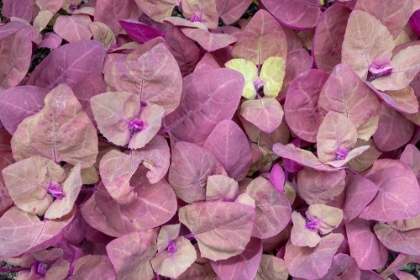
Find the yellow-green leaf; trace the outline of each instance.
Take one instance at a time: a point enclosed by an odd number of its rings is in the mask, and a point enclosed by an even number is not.
[[[278,96],[282,86],[285,73],[285,62],[282,58],[278,57],[268,57],[264,62],[262,66],[260,74],[260,78],[264,81],[264,93],[266,97],[270,97],[274,98]]]
[[[225,63],[225,65],[227,68],[235,70],[239,72],[244,76],[245,82],[244,89],[242,95],[242,96],[248,99],[254,99],[256,95],[256,90],[254,85],[254,81],[258,78],[258,70],[256,66],[253,62],[250,61],[245,59],[240,58],[238,59],[233,59]]]

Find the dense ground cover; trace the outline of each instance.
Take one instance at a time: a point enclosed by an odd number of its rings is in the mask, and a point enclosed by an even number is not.
[[[420,153],[419,149],[420,45],[420,0],[364,0],[352,1],[286,0],[208,0],[157,0],[153,2],[144,0],[3,0],[0,34],[0,178],[0,273],[17,271],[17,279],[332,279],[416,279],[416,263],[420,263]]]

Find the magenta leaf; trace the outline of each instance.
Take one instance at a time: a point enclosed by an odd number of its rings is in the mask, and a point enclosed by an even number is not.
[[[253,237],[257,237],[263,239],[274,236],[285,228],[290,220],[291,216],[291,208],[290,203],[283,193],[281,193],[274,189],[268,181],[262,177],[257,177],[247,186],[246,193],[255,200],[256,216],[255,225],[252,234]]]
[[[187,226],[194,235],[198,243],[202,257],[215,261],[228,259],[241,253],[245,250],[246,246],[250,240],[252,231],[254,226],[255,216],[255,209],[250,206],[235,202],[207,202],[203,203],[194,203],[183,207],[179,209],[179,218],[180,222]]]
[[[31,214],[22,210],[15,206],[9,209],[0,219],[0,257],[4,259],[13,257],[17,257],[26,252],[38,251],[49,247],[57,243],[62,237],[60,234],[65,227],[69,224],[73,217],[75,212],[75,207],[73,211],[60,219],[52,220],[47,220],[41,221],[35,214]]]
[[[415,34],[419,35],[420,33],[420,11],[418,10],[416,10],[411,16],[409,20],[409,24],[412,29],[413,30]]]
[[[357,129],[358,138],[368,140],[376,130],[380,111],[380,103],[375,95],[372,91],[351,68],[343,64],[337,64],[334,68],[330,76],[326,82],[320,94],[318,104],[320,110],[324,115],[330,111],[334,111],[342,114],[351,120]]]
[[[241,35],[233,48],[231,52],[233,58],[242,58],[251,61],[255,64],[260,65],[268,58],[274,56],[286,59],[287,51],[286,36],[281,26],[273,16],[266,11],[261,9],[255,14],[242,32]]]
[[[262,243],[260,239],[256,238],[252,238],[249,242],[242,253],[238,255],[225,260],[221,260],[210,263],[213,269],[221,279],[254,279],[257,273],[262,256]]]
[[[376,160],[371,170],[366,174],[366,178],[378,186],[379,190],[376,196],[368,206],[363,210],[359,216],[364,219],[381,221],[385,222],[411,218],[420,213],[420,205],[417,203],[420,198],[420,189],[416,178],[413,172],[408,165],[399,160],[385,159]]]
[[[161,37],[165,37],[166,32],[138,21],[131,19],[124,19],[118,21],[130,37],[131,38],[135,41],[140,43],[144,43],[154,38],[161,36]]]
[[[332,71],[335,66],[341,62],[341,50],[348,19],[352,10],[349,8],[342,5],[333,5],[323,13],[321,15],[317,26],[315,32],[313,41],[312,54],[318,69],[322,70],[329,73]]]
[[[173,278],[176,278],[189,268],[195,261],[197,257],[197,253],[194,247],[189,240],[181,236],[174,240],[174,242],[170,241],[167,250],[159,253],[155,256],[150,261],[154,271],[160,275]]]
[[[328,78],[328,74],[319,70],[312,69],[298,75],[289,86],[284,106],[285,118],[291,130],[300,138],[309,142],[316,142],[317,135],[319,126],[321,122],[320,116],[317,105],[320,93],[324,85]],[[298,110],[299,114],[296,113]]]
[[[25,211],[32,214],[44,215],[53,200],[52,196],[48,193],[48,189],[51,182],[57,182],[60,184],[65,180],[65,172],[61,167],[50,160],[39,156],[33,156],[15,163],[3,169],[2,173],[6,187],[10,196],[13,200],[16,206]]]
[[[323,277],[328,271],[331,265],[334,256],[344,239],[344,235],[333,233],[322,238],[319,244],[315,248],[305,247],[298,247],[292,244],[290,240],[288,242],[286,246],[286,250],[284,259],[289,272],[294,277],[310,279],[315,279]]]
[[[182,82],[180,71],[176,61],[171,53],[165,45],[163,39],[159,37],[138,46],[129,54],[123,59],[118,59],[113,61],[104,67],[105,80],[108,91],[125,91],[139,96],[140,100],[153,103],[163,107],[167,114],[175,110],[178,106],[181,98]]]
[[[51,159],[56,163],[64,161],[74,165],[80,163],[84,169],[90,166],[95,162],[98,151],[97,133],[91,121],[84,111],[70,88],[64,84],[60,84],[45,96],[45,107],[39,112],[34,115],[27,118],[19,125],[11,140],[14,159],[19,160],[23,159],[36,155],[40,155]]]
[[[2,123],[8,132],[12,135],[16,130],[18,126],[25,118],[35,114],[41,110],[44,105],[44,99],[49,90],[41,88],[27,85],[23,86],[13,87],[7,90],[3,91],[0,95],[0,119]]]
[[[31,32],[32,32],[30,28],[24,28],[8,36],[0,39],[0,57],[2,57],[2,62],[0,66],[0,90],[7,89],[17,86],[22,80],[28,72],[31,61],[31,49],[32,51]]]
[[[272,168],[270,172],[269,181],[277,191],[282,192],[284,192],[285,176],[284,172],[282,168],[279,164],[275,164]]]
[[[107,255],[87,255],[77,259],[75,267],[73,273],[72,278],[79,279],[89,279],[89,277],[96,278],[100,277],[105,280],[111,280],[116,278],[116,274],[112,264],[109,259]]]
[[[346,180],[346,192],[342,208],[344,212],[344,221],[347,223],[357,217],[363,210],[373,199],[377,195],[378,191],[378,186],[368,179],[362,176],[354,175],[347,175]]]
[[[203,144],[214,128],[220,121],[232,118],[240,101],[244,84],[244,80],[242,74],[234,70],[224,68],[207,71],[203,71],[195,72],[183,79],[183,91],[180,105],[174,112],[166,116],[163,122],[165,129],[173,137],[179,141],[186,141],[201,145]]]
[[[357,218],[350,222],[346,224],[346,230],[351,256],[354,257],[359,267],[366,270],[375,269],[383,267],[387,263],[388,257],[388,252],[387,250],[378,239],[373,231],[373,226],[375,225],[375,221],[369,221]]]
[[[175,214],[177,205],[175,194],[170,185],[163,179],[152,185],[145,176],[147,169],[141,166],[132,177],[130,182],[133,187],[137,197],[130,203],[123,205],[119,204],[107,194],[105,188],[99,188],[100,192],[96,192],[81,208],[84,219],[94,228],[110,236],[120,236],[135,231],[150,229],[165,223]]]
[[[225,120],[216,125],[216,126],[208,137],[203,147],[212,153],[218,160],[222,164],[228,175],[230,177],[237,181],[242,180],[246,175],[252,163],[251,151],[250,146],[245,134],[236,123],[230,120]]]
[[[33,11],[31,5],[31,1],[29,0],[16,1],[12,0],[4,0],[3,3],[3,9],[2,13],[8,18],[13,17],[17,17],[26,20],[27,22],[31,22],[33,17]]]
[[[207,178],[206,193],[206,201],[234,201],[238,194],[238,183],[233,179],[226,176],[220,175],[212,175]]]
[[[62,83],[66,83],[71,88],[75,87],[78,83],[82,81],[88,76],[101,73],[102,66],[104,59],[104,46],[99,42],[91,40],[83,40],[76,42],[70,43],[60,47],[51,52],[36,68],[31,75],[27,83],[27,84],[49,89],[50,90]]]
[[[226,175],[226,172],[221,164],[213,154],[203,148],[191,143],[180,141],[173,146],[171,158],[171,165],[169,169],[168,181],[178,197],[186,202],[190,203],[205,200],[207,178],[211,175]]]
[[[308,0],[304,1],[294,0],[263,0],[262,2],[269,12],[273,14],[281,23],[291,28],[301,30],[305,30],[314,28],[317,24],[321,13],[321,6],[318,0]]]
[[[106,250],[115,270],[116,270],[118,278],[136,278],[140,277],[143,279],[152,279],[153,273],[152,267],[149,261],[155,254],[157,250],[157,246],[156,242],[157,234],[156,230],[151,229],[146,231],[137,231],[122,236],[112,241],[107,245]]]

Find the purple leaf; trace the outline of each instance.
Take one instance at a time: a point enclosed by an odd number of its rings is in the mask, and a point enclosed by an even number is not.
[[[227,0],[216,0],[216,8],[219,16],[227,26],[237,21],[244,13],[250,5],[252,2],[252,0],[243,0],[239,1]]]
[[[274,165],[271,170],[269,178],[269,182],[273,185],[276,190],[280,192],[284,192],[285,176],[284,172],[282,168],[279,164],[274,164]]]
[[[97,0],[94,12],[94,19],[105,24],[111,28],[115,35],[117,35],[121,32],[122,28],[118,20],[133,18],[138,18],[139,15],[139,11],[134,0],[121,1],[115,0]]]
[[[411,16],[409,20],[409,24],[412,29],[416,35],[420,35],[420,11],[418,10],[416,10]]]
[[[250,240],[255,218],[255,209],[250,206],[235,202],[207,202],[203,203],[194,203],[183,207],[179,209],[179,220],[190,229],[198,243],[202,257],[215,261],[228,259],[241,253],[245,250],[246,246]]]
[[[378,186],[379,190],[376,196],[373,200],[362,212],[359,216],[364,219],[381,221],[385,222],[411,218],[420,213],[420,206],[418,202],[420,199],[420,191],[418,182],[413,172],[408,165],[398,160],[383,159],[376,160],[371,170],[366,174],[366,178]]]
[[[177,142],[173,147],[172,152],[168,180],[178,197],[186,202],[190,203],[205,200],[207,178],[211,175],[226,175],[225,170],[215,156],[205,149],[194,144],[186,142]]]
[[[13,87],[7,90],[3,91],[0,95],[0,119],[6,130],[12,135],[16,130],[18,126],[25,118],[33,115],[38,112],[43,108],[44,104],[44,99],[49,90],[41,88],[27,85],[25,86]]]
[[[135,20],[131,19],[126,19],[122,20],[119,20],[119,22],[124,29],[130,37],[131,38],[135,41],[140,43],[144,43],[154,38],[161,36],[161,37],[165,37],[166,33],[165,31],[156,28]]]
[[[376,269],[381,268],[387,263],[388,257],[388,251],[377,238],[373,231],[373,227],[376,222],[374,221],[368,221],[358,218],[357,218],[352,221],[346,225],[346,231],[348,239],[350,250],[351,256],[354,257],[360,268],[366,270]]]
[[[214,128],[220,121],[232,118],[240,101],[244,84],[244,80],[242,74],[234,70],[224,68],[207,71],[203,71],[195,72],[183,79],[183,90],[181,99],[181,103],[175,111],[164,118],[164,122],[165,129],[173,137],[179,141],[186,141],[201,145],[203,144]]]
[[[263,0],[262,3],[267,9],[271,13],[283,24],[293,29],[304,30],[310,29],[314,28],[317,24],[321,13],[321,6],[318,0],[308,0],[304,1],[296,0]]]
[[[225,260],[221,260],[214,262],[210,262],[213,269],[221,279],[252,279],[256,276],[257,272],[262,256],[262,243],[260,239],[256,238],[252,238],[249,242],[242,253],[238,255]]]
[[[4,16],[9,18],[12,17],[17,17],[26,20],[27,22],[31,22],[33,18],[33,11],[31,5],[32,4],[30,0],[23,0],[19,1],[11,0],[4,0],[3,3],[3,11],[2,11]]]
[[[53,32],[49,32],[42,35],[42,40],[40,44],[39,43],[38,48],[44,48],[55,49],[59,47],[62,43],[62,38]]]
[[[76,42],[67,44],[52,51],[36,68],[31,75],[27,83],[27,84],[49,89],[50,90],[62,83],[65,83],[72,88],[82,81],[88,76],[102,73],[101,72],[104,59],[104,46],[99,42],[91,40],[83,40]]]
[[[328,74],[319,70],[312,69],[300,74],[294,79],[290,85],[286,96],[286,100],[284,105],[285,119],[291,130],[300,138],[309,142],[316,142],[316,138],[321,120],[317,104],[321,90],[328,78]]]
[[[407,231],[402,231],[395,229],[388,225],[383,223],[377,223],[374,228],[375,233],[378,238],[383,245],[387,248],[392,251],[412,255],[418,256],[420,253],[420,230],[419,228]]]
[[[217,124],[202,147],[206,149],[212,153],[218,160],[222,164],[228,175],[230,177],[237,181],[242,180],[247,174],[252,162],[251,149],[247,137],[237,124],[230,120],[225,120]]]

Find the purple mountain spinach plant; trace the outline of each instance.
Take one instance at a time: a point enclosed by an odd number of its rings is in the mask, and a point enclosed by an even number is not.
[[[0,260],[17,268],[0,268],[0,272],[18,271],[17,279],[161,279],[284,280],[290,276],[297,279],[411,279],[406,264],[420,263],[420,111],[420,2],[416,0],[336,0],[332,1],[226,0],[55,0],[3,0],[0,42]],[[34,69],[34,62],[46,48],[50,53]]]

